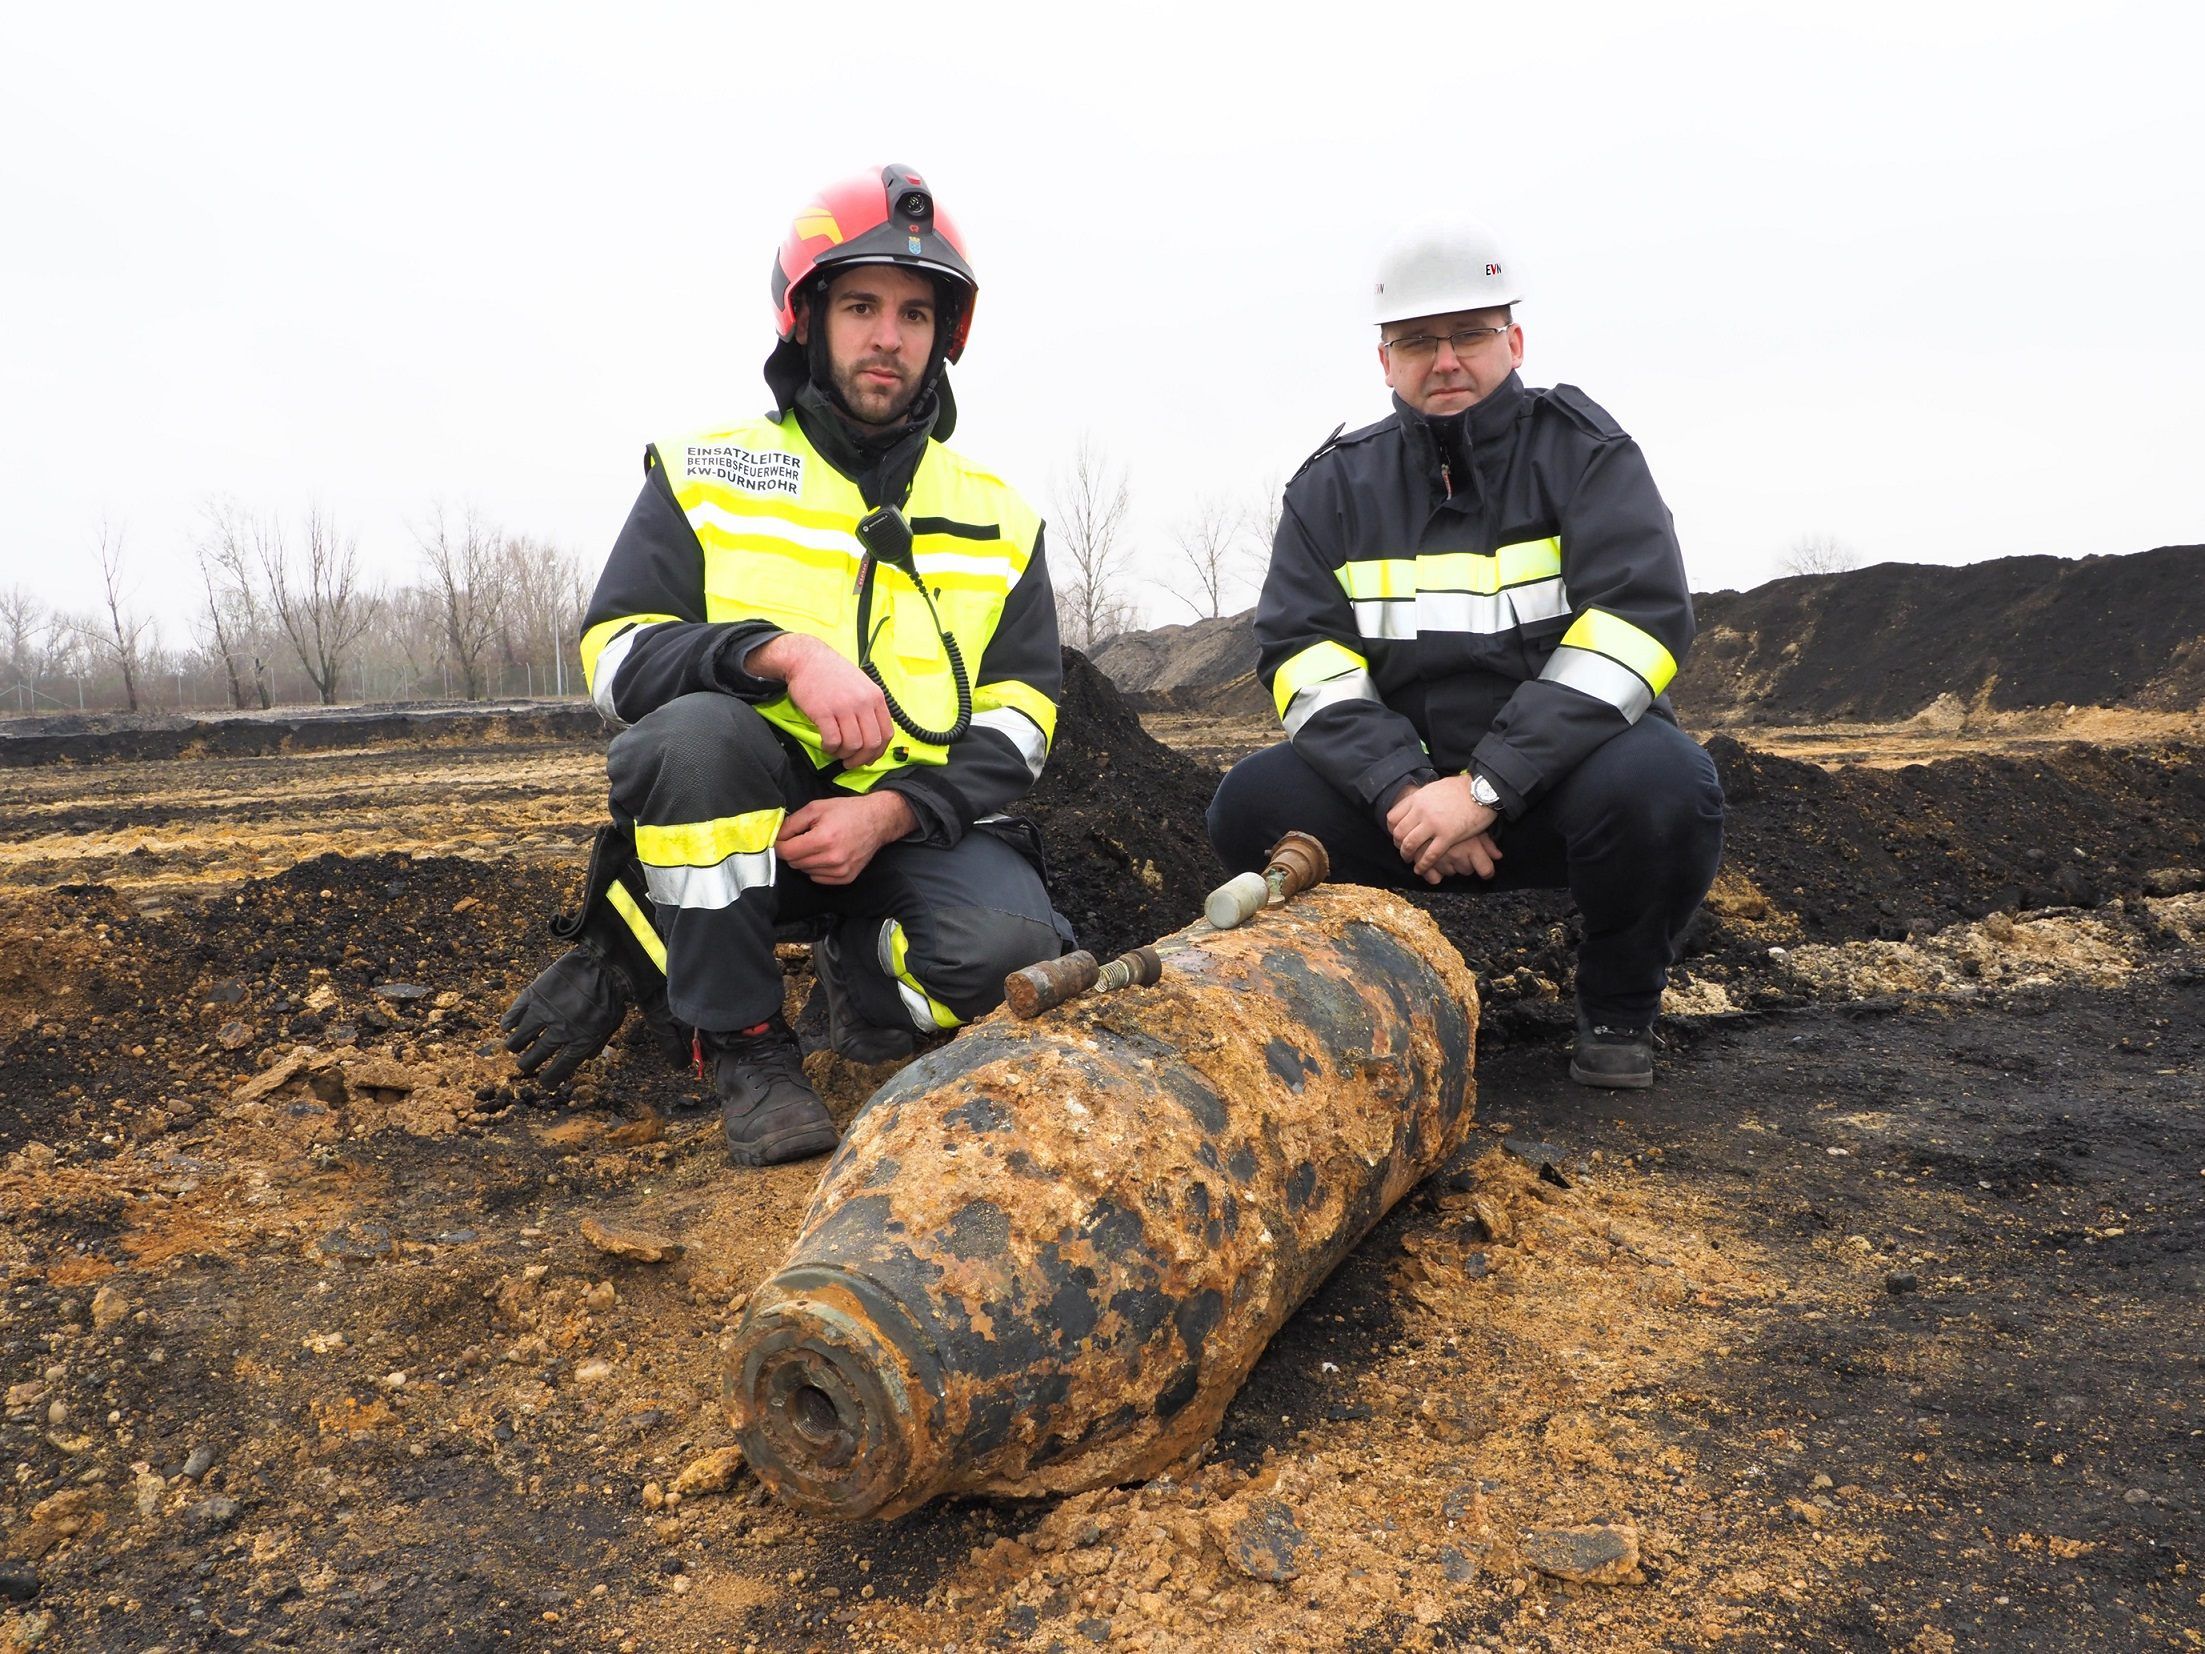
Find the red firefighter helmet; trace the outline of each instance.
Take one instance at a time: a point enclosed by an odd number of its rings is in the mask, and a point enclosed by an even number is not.
[[[959,360],[969,330],[978,284],[965,255],[963,239],[950,218],[936,207],[930,187],[916,171],[894,164],[829,185],[797,215],[773,266],[772,285],[779,335],[785,341],[795,337],[795,301],[808,284],[845,265],[895,264],[947,277],[962,290],[943,353],[949,363]]]

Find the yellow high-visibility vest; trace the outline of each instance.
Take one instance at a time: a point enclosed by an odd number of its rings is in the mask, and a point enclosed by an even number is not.
[[[703,549],[707,621],[754,619],[819,638],[854,663],[858,658],[858,582],[864,553],[855,528],[868,509],[856,485],[817,453],[793,414],[778,422],[767,418],[655,445],[652,450]],[[954,725],[957,711],[953,672],[934,618],[957,640],[978,712],[1010,705],[1034,720],[1045,735],[1054,728],[1054,705],[1019,682],[982,685],[981,662],[1011,590],[1028,570],[1041,522],[1006,483],[929,440],[902,510],[913,532],[915,569],[933,598],[934,613],[906,573],[883,565],[873,571],[871,660],[912,722],[939,731]],[[918,740],[898,726],[887,750],[871,766],[843,771],[837,783],[854,791],[867,791],[882,775],[912,764],[941,764],[948,749]],[[800,741],[818,768],[829,765],[815,725],[785,696],[760,705],[761,714]]]

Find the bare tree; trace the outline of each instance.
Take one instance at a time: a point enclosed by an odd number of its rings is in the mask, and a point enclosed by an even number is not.
[[[267,615],[256,585],[254,548],[267,534],[235,501],[213,498],[201,506],[206,528],[195,548],[206,603],[202,636],[226,672],[231,706],[243,710],[249,696],[264,711],[271,705],[268,659],[271,641]]]
[[[1817,532],[1801,535],[1778,559],[1780,572],[1789,575],[1813,575],[1845,572],[1859,566],[1859,558],[1854,549],[1830,533]]]
[[[1270,471],[1259,481],[1243,514],[1258,566],[1267,569],[1282,518],[1284,484],[1276,471]]]
[[[505,540],[506,588],[509,595],[506,653],[508,661],[526,663],[535,693],[566,694],[569,685],[580,683],[579,642],[580,624],[590,593],[590,579],[577,553],[527,535]]]
[[[86,640],[110,657],[119,669],[127,711],[139,711],[139,673],[147,636],[152,624],[150,618],[130,608],[123,532],[103,521],[98,533],[98,556],[102,580],[105,620],[90,622]]]
[[[434,507],[427,523],[413,530],[430,575],[429,590],[438,602],[447,657],[460,674],[465,698],[482,699],[486,658],[503,633],[509,597],[507,577],[509,565],[501,535],[470,505],[464,508],[455,534],[441,504]]]
[[[1134,622],[1138,608],[1126,590],[1126,522],[1131,502],[1125,471],[1096,445],[1091,435],[1082,434],[1068,467],[1056,480],[1050,551],[1055,570],[1059,630],[1065,643],[1088,653]]]
[[[1198,618],[1218,618],[1225,613],[1225,592],[1236,583],[1247,560],[1247,523],[1243,508],[1215,495],[1203,498],[1178,524],[1175,531],[1181,569],[1194,583],[1191,591],[1172,585],[1168,590],[1195,611]]]
[[[69,622],[46,608],[40,599],[19,584],[0,591],[0,670],[0,696],[13,695],[19,712],[32,710],[42,696],[41,682],[55,672],[67,655]]]
[[[307,510],[295,552],[274,523],[261,524],[255,536],[255,552],[272,610],[324,706],[335,704],[340,672],[373,620],[379,594],[360,575],[356,538],[341,533],[320,506]]]
[[[369,668],[385,675],[398,698],[445,693],[448,679],[440,601],[436,594],[420,586],[404,586],[391,591],[376,607],[375,621],[362,641],[361,652]]]

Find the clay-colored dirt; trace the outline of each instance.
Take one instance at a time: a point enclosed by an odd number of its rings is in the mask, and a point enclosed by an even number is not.
[[[599,803],[596,753],[515,745],[15,770],[0,838],[0,1360],[8,1482],[0,1504],[0,1648],[1181,1649],[2194,1648],[2202,1642],[2199,1237],[2205,1230],[2205,897],[2172,884],[2091,910],[2001,912],[1887,941],[1813,939],[1775,891],[1733,880],[1720,998],[1681,983],[1658,1089],[1620,1097],[1570,1087],[1537,988],[1523,983],[1479,1051],[1480,1128],[1469,1150],[1402,1204],[1279,1335],[1206,1451],[1146,1484],[1047,1501],[933,1505],[887,1526],[843,1527],[777,1509],[735,1460],[717,1397],[720,1340],[795,1233],[820,1167],[728,1168],[695,1081],[641,1047],[615,1047],[565,1099],[515,1088],[493,1028],[511,993],[549,957],[540,916],[570,892]],[[883,1078],[818,1054],[810,1064],[843,1121]],[[787,949],[792,1006],[809,984]]]

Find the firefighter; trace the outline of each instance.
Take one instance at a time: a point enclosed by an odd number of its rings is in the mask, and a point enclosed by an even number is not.
[[[754,1166],[824,1153],[837,1139],[785,1021],[775,939],[808,925],[836,1049],[855,1060],[892,1060],[995,1006],[1005,974],[1062,951],[1070,932],[1048,901],[1032,825],[1002,813],[1039,778],[1054,731],[1062,668],[1040,520],[1007,484],[942,445],[956,419],[947,371],[965,349],[978,288],[958,232],[918,173],[895,165],[830,186],[796,218],[771,273],[779,339],[764,369],[776,403],[772,414],[648,447],[645,481],[584,616],[581,658],[596,706],[622,728],[608,751],[613,826],[601,833],[581,910],[562,925],[577,945],[526,989],[505,1020],[521,1069],[563,1084],[640,999],[662,1027],[686,1028],[699,1071],[710,1069],[732,1160]]]
[[[1255,621],[1260,668],[1289,738],[1240,762],[1222,782],[1208,815],[1211,840],[1230,869],[1255,869],[1284,830],[1307,829],[1326,843],[1335,878],[1410,889],[1569,888],[1583,917],[1571,1077],[1590,1086],[1637,1088],[1653,1084],[1652,1030],[1669,967],[1719,864],[1724,803],[1712,761],[1677,725],[1665,693],[1694,634],[1689,590],[1672,522],[1638,447],[1607,412],[1574,386],[1526,388],[1519,375],[1525,337],[1512,312],[1523,296],[1511,264],[1485,226],[1460,221],[1410,232],[1384,254],[1375,290],[1379,365],[1393,396],[1390,417],[1329,440],[1290,481]]]

